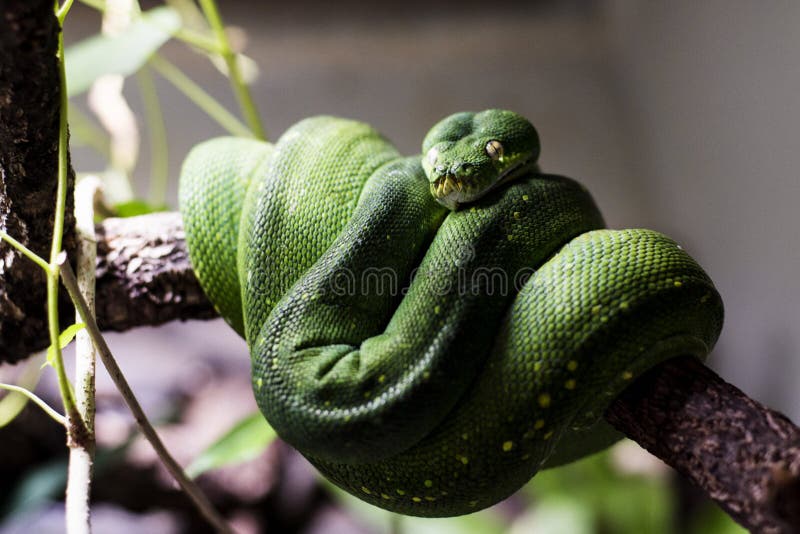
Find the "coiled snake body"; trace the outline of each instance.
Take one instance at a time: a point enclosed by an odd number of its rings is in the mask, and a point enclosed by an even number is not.
[[[298,449],[334,483],[374,505],[409,515],[446,516],[472,512],[504,499],[531,478],[539,468],[567,462],[603,448],[620,437],[601,418],[610,401],[636,376],[665,358],[688,353],[704,358],[718,337],[722,321],[722,301],[704,271],[671,239],[650,230],[607,230],[587,190],[569,178],[539,173],[534,164],[539,152],[537,133],[525,119],[509,111],[491,110],[479,113],[460,113],[444,119],[427,134],[422,156],[403,157],[379,133],[361,122],[318,116],[294,124],[275,144],[235,138],[214,139],[193,148],[182,169],[180,196],[191,260],[202,286],[221,314],[247,340],[253,363],[253,388],[260,409],[282,438]]]

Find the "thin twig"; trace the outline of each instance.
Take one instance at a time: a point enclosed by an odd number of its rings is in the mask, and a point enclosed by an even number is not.
[[[154,206],[164,206],[167,201],[167,188],[169,180],[168,155],[168,139],[161,105],[150,68],[146,64],[135,74],[145,113],[145,121],[148,128],[151,166],[150,171],[150,180],[149,201]]]
[[[153,54],[148,63],[162,76],[189,99],[232,135],[243,137],[253,137],[253,133],[247,127],[203,89],[188,77],[177,67],[158,54]]]
[[[228,533],[233,532],[199,488],[185,473],[182,468],[170,454],[148,420],[123,374],[117,364],[79,290],[75,276],[68,262],[66,253],[61,253],[57,262],[63,283],[80,313],[81,318],[86,324],[86,328],[94,343],[99,355],[111,378],[133,415],[141,432],[150,443],[166,468],[193,502],[201,513],[218,531]]]
[[[231,47],[218,9],[214,0],[199,0],[200,5],[210,26],[216,37],[220,54],[223,58],[227,66],[229,79],[243,115],[251,131],[257,139],[266,140],[266,134],[256,107],[248,87],[243,78],[239,66],[237,56]]]
[[[66,426],[66,418],[51,407],[42,399],[26,388],[15,385],[3,383],[0,383],[0,389],[3,389],[23,395],[39,406],[47,415],[63,426]]]

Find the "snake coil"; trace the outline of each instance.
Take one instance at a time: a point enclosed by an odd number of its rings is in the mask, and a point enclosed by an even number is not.
[[[423,156],[402,157],[390,143],[365,123],[325,116],[306,119],[291,127],[274,145],[247,139],[219,138],[197,145],[183,163],[180,198],[191,262],[206,293],[229,324],[246,339],[253,363],[252,384],[260,409],[281,437],[299,450],[330,480],[361,499],[395,512],[424,516],[449,516],[472,512],[496,503],[518,489],[541,468],[568,462],[603,448],[621,437],[601,417],[613,398],[638,375],[664,359],[689,353],[703,359],[716,341],[722,325],[722,302],[707,274],[672,240],[651,230],[607,230],[588,191],[572,179],[537,172],[538,138],[530,122],[509,111],[453,114],[433,127],[423,142]]]

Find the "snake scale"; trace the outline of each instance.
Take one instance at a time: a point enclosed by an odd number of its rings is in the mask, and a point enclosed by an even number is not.
[[[704,359],[719,335],[723,316],[721,299],[705,271],[670,238],[649,230],[608,230],[587,189],[568,178],[538,171],[539,139],[529,121],[510,111],[489,110],[478,113],[457,113],[436,124],[423,139],[423,155],[403,157],[381,134],[362,122],[326,116],[307,118],[289,128],[274,145],[255,140],[225,137],[204,142],[190,151],[181,171],[180,198],[191,262],[205,291],[225,320],[246,339],[252,358],[252,385],[260,410],[282,438],[308,458],[331,481],[364,500],[388,510],[417,516],[450,516],[478,511],[512,494],[542,468],[562,464],[604,448],[621,437],[601,417],[613,398],[641,373],[662,360],[687,353]]]

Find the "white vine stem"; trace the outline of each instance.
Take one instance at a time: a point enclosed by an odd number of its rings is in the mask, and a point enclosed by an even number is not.
[[[99,356],[134,417],[141,432],[150,443],[166,468],[202,514],[219,532],[229,533],[233,532],[199,488],[185,473],[183,469],[170,454],[148,420],[101,334],[93,315],[90,311],[81,293],[75,276],[68,262],[66,252],[61,252],[56,263],[61,275],[61,279],[77,308],[81,318],[86,325],[86,330],[93,342]]]
[[[95,448],[94,430],[95,410],[95,384],[96,352],[87,331],[83,330],[76,334],[75,397],[77,408],[84,422],[87,432],[87,440],[70,448],[67,488],[66,492],[67,534],[87,534],[91,533],[90,512],[90,497]],[[96,244],[94,222],[94,200],[100,189],[102,183],[96,177],[90,176],[78,183],[75,190],[75,213],[78,238],[77,256],[78,284],[81,292],[86,298],[86,303],[90,313],[94,314]],[[76,318],[79,322],[80,315],[76,307]]]

